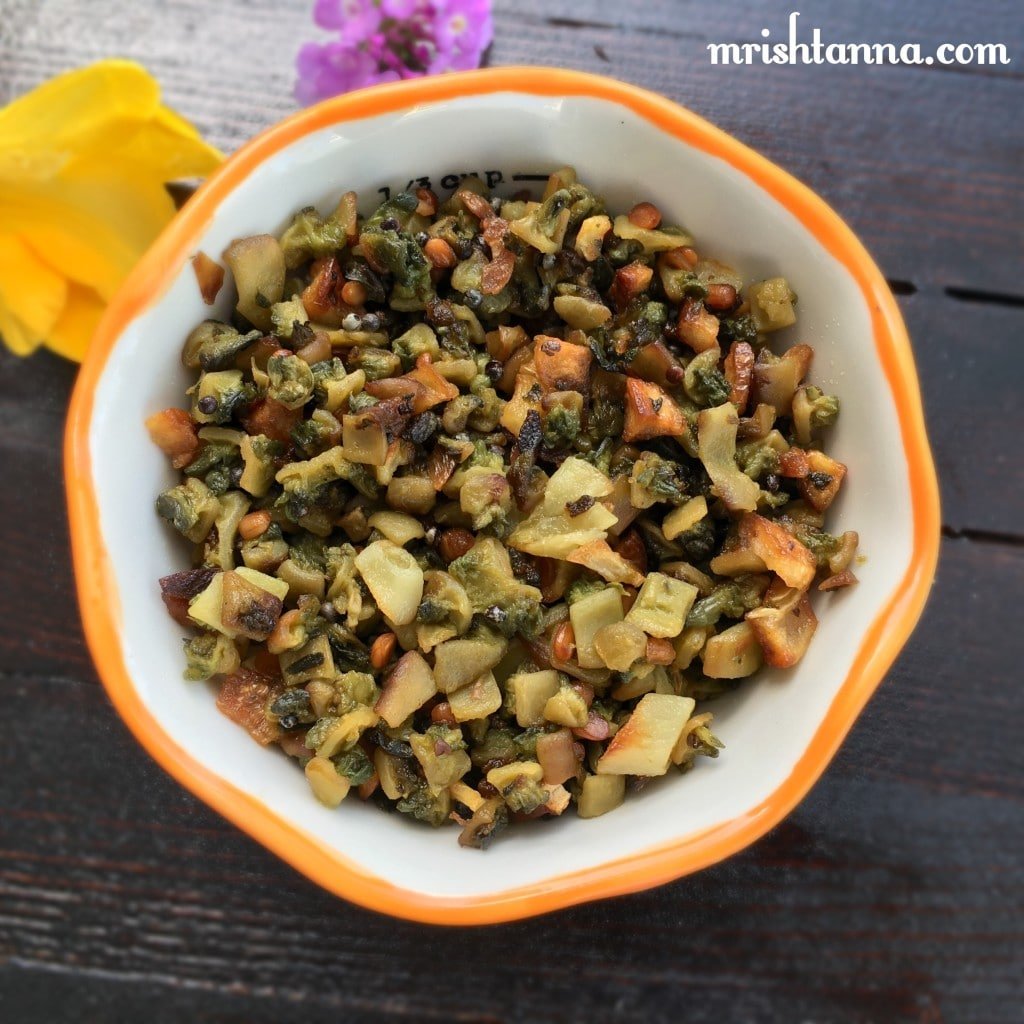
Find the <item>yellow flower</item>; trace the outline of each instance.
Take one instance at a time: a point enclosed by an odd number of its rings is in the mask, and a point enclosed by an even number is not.
[[[0,336],[14,353],[25,356],[42,344],[70,359],[81,360],[104,306],[132,266],[173,215],[176,209],[163,184],[171,180],[208,174],[223,157],[201,140],[195,129],[161,102],[158,83],[140,66],[131,62],[110,60],[59,76],[0,110]]]

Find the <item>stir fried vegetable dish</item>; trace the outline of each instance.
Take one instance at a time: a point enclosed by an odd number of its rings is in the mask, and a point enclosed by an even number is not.
[[[851,585],[857,535],[827,533],[824,520],[847,471],[820,446],[838,414],[839,400],[807,382],[814,352],[804,343],[773,352],[772,335],[796,322],[797,298],[783,277],[746,283],[645,202],[616,215],[566,167],[553,173],[540,200],[490,197],[480,181],[468,179],[444,202],[429,189],[395,195],[364,217],[348,192],[331,213],[302,209],[280,237],[258,235],[234,241],[222,255],[238,298],[229,321],[205,320],[188,335],[181,358],[194,377],[187,408],[156,412],[146,426],[181,478],[156,499],[156,511],[194,547],[192,565],[159,581],[168,612],[187,630],[185,678],[214,681],[219,708],[263,745],[277,744],[302,767],[314,795],[330,808],[355,795],[435,826],[455,821],[465,846],[482,847],[509,822],[562,815],[601,816],[650,779],[720,753],[707,703],[767,666],[786,670],[803,658],[818,625],[809,594]],[[226,271],[201,253],[193,262],[205,300],[213,303]]]

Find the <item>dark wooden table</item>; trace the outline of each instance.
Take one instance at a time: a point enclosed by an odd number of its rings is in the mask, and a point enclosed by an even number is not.
[[[1024,227],[1024,12],[1018,2],[804,4],[804,23],[843,41],[1005,42],[1013,63],[998,68],[709,66],[706,42],[755,40],[764,26],[778,39],[791,6],[771,3],[591,0],[499,0],[491,62],[558,64],[603,72],[661,91],[713,120],[808,182],[838,208],[874,251],[896,291],[914,339],[944,499],[944,537],[937,583],[922,624],[821,782],[786,822],[752,848],[721,865],[658,890],[510,926],[452,931],[397,922],[354,908],[320,891],[212,813],[163,774],[127,734],[99,686],[82,639],[73,592],[61,481],[61,428],[75,368],[43,353],[24,363],[0,353],[0,673],[4,730],[0,751],[0,1019],[6,1022],[464,1021],[811,1022],[1019,1022],[1024,1020],[1024,626],[1024,467],[1021,460],[1024,311],[1021,256]],[[305,0],[135,0],[6,0],[0,6],[0,102],[58,70],[109,54],[135,56],[156,72],[172,102],[227,151],[291,109],[292,56],[309,29]]]

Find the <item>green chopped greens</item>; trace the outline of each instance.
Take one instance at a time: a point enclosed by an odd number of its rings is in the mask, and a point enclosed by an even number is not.
[[[815,629],[806,602],[816,579],[849,586],[857,535],[828,533],[825,519],[846,470],[821,445],[839,414],[839,400],[807,382],[808,346],[773,353],[768,340],[797,315],[786,279],[749,281],[695,249],[698,243],[648,203],[614,212],[567,167],[533,197],[493,196],[481,181],[468,177],[444,197],[423,188],[394,194],[360,217],[357,194],[345,191],[333,212],[301,208],[278,239],[265,234],[232,242],[230,263],[241,298],[230,323],[203,320],[185,340],[181,361],[193,376],[183,408],[154,413],[146,425],[179,476],[156,497],[156,511],[181,537],[181,557],[193,565],[160,580],[162,601],[186,637],[184,678],[212,683],[220,709],[264,745],[277,744],[305,773],[314,796],[330,808],[352,799],[372,800],[420,824],[461,826],[460,845],[481,850],[506,827],[525,828],[575,807],[584,818],[611,811],[624,797],[625,781],[685,771],[723,749],[703,703],[739,686],[763,664],[786,669],[800,660]]]

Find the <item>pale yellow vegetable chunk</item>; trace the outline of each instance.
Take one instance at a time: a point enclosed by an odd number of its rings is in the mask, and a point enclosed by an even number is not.
[[[398,625],[406,625],[414,620],[422,597],[424,582],[423,571],[412,555],[388,540],[380,540],[370,544],[356,556],[355,564],[381,612]]]
[[[485,718],[498,710],[502,704],[502,695],[492,672],[487,672],[468,685],[448,694],[448,700],[453,716],[458,723]]]
[[[703,650],[702,661],[704,674],[710,678],[729,679],[743,678],[752,674],[760,668],[763,661],[762,649],[750,624],[744,621],[729,628],[707,640]]]
[[[279,241],[270,235],[262,234],[234,240],[223,253],[223,258],[233,275],[237,291],[237,310],[256,327],[264,331],[270,330],[271,324],[270,307],[282,299],[286,274],[285,258]]]
[[[471,787],[464,782],[458,781],[449,786],[449,793],[453,800],[457,800],[474,812],[484,803],[484,799],[477,790]]]
[[[379,719],[375,711],[367,707],[358,706],[334,723],[324,736],[316,751],[317,757],[330,758],[341,752],[352,748],[365,730],[376,725]]]
[[[408,651],[399,660],[385,681],[382,692],[375,705],[374,711],[392,728],[397,727],[436,693],[437,689],[432,670],[420,653],[416,651]]]
[[[708,511],[706,498],[702,495],[691,499],[665,516],[662,526],[663,532],[667,540],[672,540],[689,530],[706,516]]]
[[[554,670],[549,669],[530,673],[520,673],[511,677],[506,685],[513,695],[517,723],[524,728],[542,724],[544,720],[544,709],[547,701],[557,693],[560,685],[558,673]]]
[[[738,416],[735,406],[729,401],[720,406],[703,410],[698,414],[698,446],[699,456],[713,483],[715,492],[730,510],[754,511],[760,496],[760,488],[752,479],[741,472],[735,461]]]
[[[574,456],[566,459],[551,477],[544,494],[543,507],[549,514],[564,514],[566,503],[577,499],[583,495],[588,495],[598,498],[608,495],[613,489],[612,481],[603,473],[593,465],[578,457]]]
[[[593,541],[571,551],[565,559],[570,562],[581,565],[592,570],[608,582],[621,583],[638,586],[643,582],[643,578],[634,565],[612,549],[604,539]]]
[[[746,289],[746,295],[750,303],[751,312],[758,330],[764,332],[775,331],[796,323],[794,304],[796,297],[785,278],[775,277],[755,284]]]
[[[614,671],[625,672],[638,660],[645,655],[647,643],[647,637],[643,630],[634,623],[624,621],[605,626],[598,630],[594,637],[594,647],[605,666]]]
[[[605,665],[594,645],[594,639],[598,631],[604,627],[624,620],[620,591],[615,587],[608,587],[582,598],[570,606],[569,612],[577,649],[577,659],[581,668],[603,668]]]
[[[434,678],[439,691],[448,694],[468,685],[485,673],[493,669],[501,660],[507,649],[507,642],[478,638],[446,640],[435,648]]]
[[[580,547],[605,538],[606,532],[617,522],[616,515],[598,501],[579,516],[570,516],[565,505],[585,495],[598,499],[612,493],[612,481],[595,467],[576,456],[565,460],[549,481],[540,504],[514,531],[508,541],[509,546],[542,557],[565,559]]]
[[[522,776],[527,778],[531,781],[539,783],[543,778],[543,770],[539,763],[531,761],[518,761],[491,769],[487,774],[487,781],[493,786],[500,791]]]
[[[336,808],[347,795],[351,786],[349,780],[338,773],[334,765],[329,759],[317,756],[310,759],[304,769],[305,775],[315,796],[321,803],[330,808]]]
[[[211,580],[205,589],[193,599],[188,608],[188,615],[195,622],[232,638],[238,635],[236,631],[228,628],[222,621],[222,615],[224,584],[224,573],[218,573]],[[249,583],[281,600],[288,594],[288,584],[283,581],[244,566],[232,570]]]
[[[697,596],[697,588],[693,585],[666,575],[655,572],[648,575],[625,619],[640,628],[650,636],[658,638],[673,638],[681,633],[687,616]]]
[[[566,295],[556,297],[553,301],[553,306],[556,312],[566,324],[573,328],[584,330],[590,330],[600,326],[608,321],[611,317],[611,310],[603,303],[580,296]]]
[[[543,715],[546,720],[556,724],[570,728],[581,728],[585,726],[588,720],[589,712],[586,702],[580,693],[569,684],[563,682],[555,694],[545,702]]]
[[[383,510],[375,513],[369,517],[368,522],[369,526],[379,531],[386,539],[402,548],[412,540],[422,538],[425,532],[421,522],[412,516],[401,512]]]
[[[666,694],[650,693],[642,697],[630,717],[612,739],[597,765],[598,775],[627,775],[660,776],[667,771],[673,750],[695,706],[695,701],[690,698]]]
[[[632,222],[625,213],[616,217],[614,223],[614,232],[619,238],[638,241],[642,244],[646,253],[653,253],[671,250],[683,246],[689,246],[692,242],[692,237],[682,231],[677,233],[664,230],[654,230],[640,227]]]
[[[580,226],[574,246],[577,252],[588,262],[596,261],[601,252],[604,239],[613,226],[609,217],[605,215],[595,215],[585,219]]]
[[[625,794],[625,777],[621,775],[588,775],[583,782],[577,806],[578,816],[582,818],[594,818],[615,809],[622,804]]]

